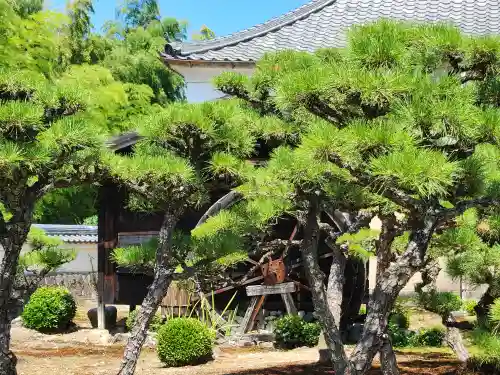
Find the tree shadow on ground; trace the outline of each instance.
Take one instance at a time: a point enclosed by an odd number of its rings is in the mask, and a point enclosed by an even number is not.
[[[425,360],[417,359],[415,360],[404,360],[399,363],[400,370],[401,375],[455,375],[459,366],[458,362],[449,359],[441,360]],[[247,370],[225,373],[220,375],[321,375],[334,375],[333,368],[324,365],[316,364],[306,364],[304,365],[296,365],[272,367],[263,369]],[[379,366],[374,366],[368,375],[381,375],[382,373]]]

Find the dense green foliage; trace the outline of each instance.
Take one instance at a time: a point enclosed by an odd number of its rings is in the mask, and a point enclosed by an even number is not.
[[[211,359],[214,336],[214,332],[210,330],[202,323],[199,320],[190,318],[176,318],[170,320],[159,329],[157,337],[158,342],[157,347],[158,356],[161,361],[168,366],[175,367],[179,366],[192,365]]]
[[[321,330],[321,326],[317,323],[313,322],[305,322],[299,315],[287,315],[275,321],[274,335],[275,333],[275,344],[278,348],[287,349],[292,349],[304,346],[311,347],[317,346]]]
[[[474,315],[475,313],[475,308],[477,305],[477,301],[475,300],[470,299],[468,300],[464,300],[462,304],[462,309],[468,313],[470,315]]]
[[[404,329],[393,323],[389,323],[389,329],[388,329],[392,345],[395,347],[441,347],[443,344],[445,334],[442,328],[421,329],[415,332],[407,329]]]
[[[451,312],[460,310],[462,306],[462,302],[461,298],[457,294],[450,292],[439,292],[435,290],[430,290],[432,291],[426,292],[418,293],[418,302],[421,307],[427,310],[435,313],[439,315],[443,318],[447,318]]]
[[[429,329],[422,329],[417,331],[415,335],[411,336],[410,341],[410,346],[417,347],[439,347],[443,345],[444,337],[445,334],[443,328],[431,328]]]
[[[102,133],[115,134],[134,129],[139,116],[154,113],[160,106],[183,98],[183,82],[181,77],[165,67],[157,54],[164,49],[165,39],[182,38],[184,25],[173,19],[154,17],[147,22],[135,26],[128,23],[126,15],[122,22],[108,23],[104,33],[93,33],[90,18],[93,12],[92,0],[76,0],[69,3],[66,14],[42,10],[43,1],[12,1],[2,0],[0,7],[2,14],[0,25],[2,36],[0,40],[0,74],[10,75],[8,69],[42,73],[50,84],[55,80],[63,80],[68,89],[73,89],[75,93],[81,91],[80,98],[85,98],[85,103],[76,102],[79,113],[75,118],[88,125],[89,130],[95,134]],[[60,189],[49,192],[37,205],[35,217],[38,222],[68,224],[81,224],[85,218],[95,214],[95,187]],[[150,5],[136,2],[121,11],[134,13],[149,12]],[[92,125],[102,128],[91,130]],[[11,80],[20,79],[12,75]]]
[[[66,289],[61,287],[41,287],[32,295],[22,314],[22,319],[25,326],[29,328],[44,332],[66,329],[76,313],[76,303],[70,292]]]
[[[155,314],[150,324],[149,329],[149,330],[153,332],[157,332],[161,327],[163,323],[163,320],[160,314]],[[128,331],[131,331],[136,319],[138,312],[138,310],[133,310],[135,311],[131,311],[127,317],[126,322],[126,327]]]
[[[500,260],[499,254],[500,226],[500,217],[495,209],[482,210],[472,209],[467,211],[460,217],[456,221],[457,226],[446,231],[436,239],[435,250],[439,255],[447,255],[447,270],[450,275],[454,277],[463,277],[465,280],[473,285],[488,284],[494,292],[500,287],[496,285],[498,277],[497,277]]]

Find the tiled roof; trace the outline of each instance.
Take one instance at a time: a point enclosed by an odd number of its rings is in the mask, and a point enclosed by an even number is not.
[[[429,22],[448,22],[457,25],[465,33],[481,35],[500,33],[500,0],[313,0],[302,7],[267,22],[233,34],[208,41],[178,44],[167,44],[163,55],[166,60],[188,60],[250,62],[257,60],[267,52],[289,49],[311,52],[323,47],[338,47],[344,45],[346,40],[345,32],[353,25],[369,23],[381,18],[387,18],[406,21]]]
[[[67,243],[98,243],[98,237],[97,226],[77,225],[70,225],[48,224],[34,224],[33,226],[44,230],[48,236],[56,237]]]

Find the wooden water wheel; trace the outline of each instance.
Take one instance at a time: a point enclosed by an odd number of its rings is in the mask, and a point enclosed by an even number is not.
[[[268,247],[264,246],[259,252],[250,254],[246,263],[235,272],[229,272],[225,282],[219,287],[213,290],[205,291],[203,298],[213,295],[219,295],[233,291],[237,288],[259,285],[268,286],[293,283],[295,292],[308,294],[309,289],[304,277],[298,244],[301,235],[300,224],[293,217],[284,217],[273,226],[273,230],[266,237]],[[356,259],[348,259],[346,264],[345,277],[346,281],[344,289],[341,326],[347,324],[352,317],[357,315],[367,288],[367,268],[364,262]],[[231,191],[214,203],[198,221],[197,226],[201,225],[209,218],[241,201],[243,197],[238,191]],[[247,313],[251,322],[243,322],[242,330],[250,329],[257,313],[264,303],[266,297],[257,300],[249,295],[247,287]],[[344,230],[348,221],[347,215],[339,211],[323,212],[324,219],[340,230]],[[319,252],[319,257],[322,268],[325,273],[329,275],[330,259],[333,253],[322,240]],[[282,311],[286,309],[289,313],[294,310],[292,298],[289,294],[283,297]],[[308,310],[312,310],[312,302]]]

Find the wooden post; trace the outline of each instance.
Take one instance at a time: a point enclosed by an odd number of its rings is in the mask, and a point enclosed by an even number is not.
[[[294,303],[292,295],[289,293],[283,293],[282,292],[281,297],[285,305],[287,312],[289,315],[293,315],[297,314],[297,310]]]
[[[108,260],[108,251],[114,248],[115,243],[114,222],[114,212],[116,200],[114,190],[114,186],[108,184],[103,186],[99,190],[99,203],[98,226],[98,257],[97,261],[98,267],[97,294],[97,305],[98,328],[105,329],[105,301],[114,299],[114,294],[110,296],[106,296],[106,275],[110,274],[109,270],[107,266]]]
[[[104,284],[106,257],[106,249],[105,245],[106,235],[106,213],[107,209],[106,194],[106,187],[101,187],[99,190],[99,205],[98,228],[98,240],[97,279],[97,309],[98,329],[105,329],[105,323]]]
[[[253,296],[247,309],[244,317],[242,323],[241,321],[240,331],[241,335],[247,331],[247,327],[250,323],[253,312],[259,300],[259,296]]]

